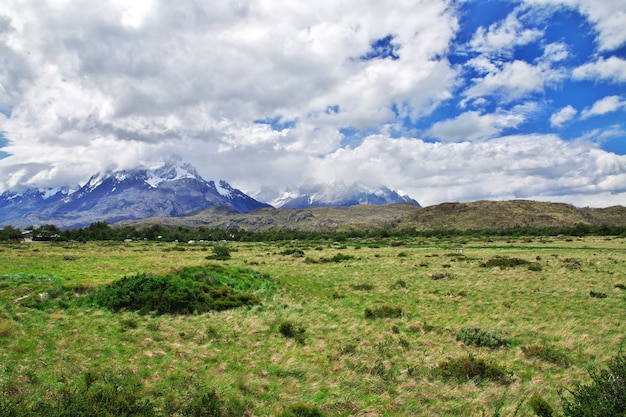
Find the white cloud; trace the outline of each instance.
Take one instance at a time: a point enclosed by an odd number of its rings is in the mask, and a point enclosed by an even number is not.
[[[497,135],[507,128],[515,127],[524,122],[526,118],[521,114],[501,111],[493,114],[486,114],[482,115],[476,111],[468,111],[452,119],[436,122],[428,132],[428,135],[441,140],[446,141],[472,140],[489,138]]]
[[[552,114],[550,118],[550,123],[552,127],[561,127],[567,122],[571,120],[576,116],[577,112],[575,108],[569,105]]]
[[[381,135],[368,137],[361,146],[354,149],[341,149],[329,154],[317,165],[320,176],[342,178],[347,182],[380,178],[386,178],[386,184],[405,191],[425,206],[446,201],[470,201],[480,199],[509,199],[518,198],[575,203],[580,206],[590,206],[601,207],[623,203],[626,191],[626,157],[603,151],[586,141],[568,143],[552,135],[531,135],[500,137],[486,141],[447,143],[429,143],[411,138],[393,139]]]
[[[572,75],[574,79],[608,80],[617,83],[622,83],[626,82],[626,60],[613,56],[606,59],[602,58],[592,63],[588,63],[574,69]]]
[[[263,186],[296,185],[310,177],[321,180],[369,181],[404,190],[423,203],[486,198],[570,199],[595,205],[624,200],[624,158],[595,148],[599,135],[568,144],[554,136],[532,135],[498,138],[506,130],[522,127],[539,108],[541,99],[520,104],[518,100],[545,94],[549,87],[564,79],[566,71],[558,67],[577,51],[559,42],[542,44],[540,30],[526,27],[519,10],[473,34],[471,45],[479,55],[467,62],[477,79],[463,80],[464,70],[446,58],[460,33],[457,2],[445,0],[349,1],[300,2],[256,0],[233,1],[147,0],[141,2],[69,0],[50,2],[3,1],[0,5],[0,126],[9,143],[1,149],[11,155],[0,160],[0,192],[18,185],[50,186],[81,183],[98,170],[143,167],[174,153],[195,165],[206,179],[222,178],[245,191],[257,191]],[[444,142],[430,143],[414,138],[391,139],[386,128],[407,119],[420,122],[448,101],[452,109],[456,94],[475,108],[434,124],[428,133]],[[576,69],[573,76],[624,82],[624,60],[609,57]],[[397,59],[359,59],[372,50],[371,42],[392,35]],[[543,57],[533,61],[510,60],[511,50],[535,42],[544,48]],[[342,127],[357,127],[383,133],[343,147]],[[281,120],[285,125],[280,130],[257,120]],[[550,121],[565,125],[568,114],[563,110]],[[602,37],[605,46],[620,34]],[[611,26],[594,19],[597,28]],[[587,116],[601,108],[588,107]]]
[[[548,62],[557,62],[562,61],[569,57],[569,52],[568,47],[565,43],[557,42],[555,43],[551,43],[545,46],[544,51],[543,59]]]
[[[542,30],[525,28],[518,18],[519,9],[517,9],[508,15],[503,21],[495,23],[486,28],[482,26],[478,28],[469,44],[470,48],[476,52],[488,54],[509,54],[514,47],[528,44],[538,39],[542,36]]]
[[[303,3],[257,0],[241,2],[148,0],[139,2],[68,0],[54,3],[24,3],[18,0],[6,0],[0,6],[0,110],[11,114],[1,127],[10,143],[2,150],[13,155],[0,161],[4,173],[23,164],[30,166],[20,178],[22,183],[33,184],[36,178],[45,178],[48,185],[56,174],[60,181],[68,179],[61,172],[64,166],[77,168],[71,159],[78,155],[90,171],[102,166],[126,166],[120,153],[142,158],[158,158],[164,143],[196,149],[188,153],[208,165],[220,166],[225,154],[256,160],[254,152],[271,149],[277,159],[292,151],[294,160],[337,149],[341,138],[337,129],[344,126],[377,127],[395,117],[390,107],[396,102],[403,117],[416,119],[428,114],[452,95],[458,73],[444,57],[459,27],[454,10],[445,2],[437,0],[362,3],[358,1]],[[392,34],[398,60],[384,59],[360,60],[371,48],[372,42]],[[278,133],[253,121],[276,117],[295,121],[296,127]],[[53,154],[56,168],[45,168],[51,175],[37,176],[30,160],[34,148],[51,164]],[[110,142],[110,146],[136,150],[127,153],[107,151],[95,145],[94,137]],[[0,192],[8,187],[7,182],[0,179]],[[340,110],[333,113],[326,112],[330,105]],[[74,178],[79,179],[84,170],[77,169]]]
[[[548,5],[566,6],[578,9],[594,26],[597,31],[597,42],[600,51],[611,51],[620,47],[626,43],[626,31],[624,31],[624,26],[626,22],[626,0],[612,0],[608,1],[588,0],[524,0],[528,4],[535,5],[539,4]]]
[[[626,109],[626,101],[619,96],[614,95],[605,97],[597,101],[589,108],[585,108],[581,113],[582,118],[585,119],[594,116],[602,115],[622,109]]]
[[[510,102],[530,95],[534,93],[542,93],[547,86],[560,81],[564,78],[564,71],[552,68],[543,64],[533,65],[521,60],[513,60],[515,61],[505,63],[499,67],[489,67],[484,64],[477,64],[482,68],[488,72],[484,77],[476,79],[473,85],[463,92],[463,96],[469,99],[494,95],[504,102]],[[472,60],[469,65],[475,65]]]

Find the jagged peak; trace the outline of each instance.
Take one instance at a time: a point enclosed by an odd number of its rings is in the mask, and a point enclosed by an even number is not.
[[[194,166],[188,163],[179,160],[177,161],[167,163],[165,162],[147,171],[147,180],[145,181],[153,187],[156,187],[163,182],[168,181],[173,181],[181,179],[188,178],[204,181]]]
[[[419,205],[417,202],[405,194],[393,190],[388,187],[380,185],[372,185],[361,182],[355,182],[347,185],[342,179],[321,183],[316,183],[309,180],[297,187],[293,188],[287,188],[283,193],[276,193],[276,197],[269,202],[275,207],[290,207],[293,205],[306,205],[310,206],[319,205],[325,205],[329,206],[338,205],[371,204],[383,204],[395,202],[410,202]]]

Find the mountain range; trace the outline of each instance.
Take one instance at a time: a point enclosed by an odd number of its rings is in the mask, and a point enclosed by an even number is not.
[[[405,202],[419,206],[418,202],[410,197],[399,193],[385,186],[371,187],[359,182],[349,185],[340,180],[327,183],[319,183],[307,182],[294,189],[288,189],[281,193],[264,193],[264,201],[268,201],[273,207],[287,209],[299,209],[311,207],[346,207],[365,204],[370,205],[380,205]]]
[[[408,202],[419,206],[417,201],[384,187],[369,188],[362,184],[346,185],[340,181],[324,184],[309,184],[281,193],[274,192],[275,197],[271,204],[260,201],[233,187],[223,180],[217,182],[204,180],[192,165],[179,160],[150,169],[108,171],[95,174],[83,185],[74,189],[66,187],[55,189],[28,189],[20,192],[7,191],[0,195],[0,226],[10,225],[14,227],[24,228],[46,224],[53,224],[62,228],[73,228],[84,227],[98,221],[114,222],[147,218],[167,218],[191,214],[212,207],[222,207],[237,213],[246,213],[257,209],[274,207],[301,208],[316,206],[349,206],[361,204],[386,204],[400,202]]]

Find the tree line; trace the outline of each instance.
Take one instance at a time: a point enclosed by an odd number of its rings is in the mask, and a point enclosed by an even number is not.
[[[562,235],[575,237],[590,236],[619,236],[626,237],[626,226],[618,226],[583,224],[568,226],[530,226],[489,229],[469,229],[465,230],[453,229],[418,230],[410,228],[399,228],[353,229],[337,231],[306,231],[290,229],[276,229],[265,231],[248,231],[241,229],[232,229],[228,230],[203,227],[169,226],[159,224],[138,228],[130,226],[122,227],[113,227],[105,222],[95,222],[84,228],[62,230],[58,227],[50,224],[23,230],[6,225],[0,232],[0,241],[21,241],[26,235],[34,240],[49,241],[114,241],[135,240],[188,242],[192,240],[219,241],[223,240],[236,241],[258,241],[311,240],[331,240],[340,242],[355,238],[410,238],[489,237],[515,237],[526,236],[533,237]]]

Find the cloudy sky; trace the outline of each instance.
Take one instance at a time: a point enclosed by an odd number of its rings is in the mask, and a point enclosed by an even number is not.
[[[282,0],[102,0],[3,0],[0,6],[0,191],[82,184],[97,171],[153,166],[175,156],[193,164],[206,179],[222,179],[251,194],[265,186],[280,190],[308,181],[359,181],[373,185],[382,184],[409,194],[424,206],[447,201],[518,198],[568,202],[580,206],[626,205],[626,0],[393,0],[320,0],[313,2]]]

